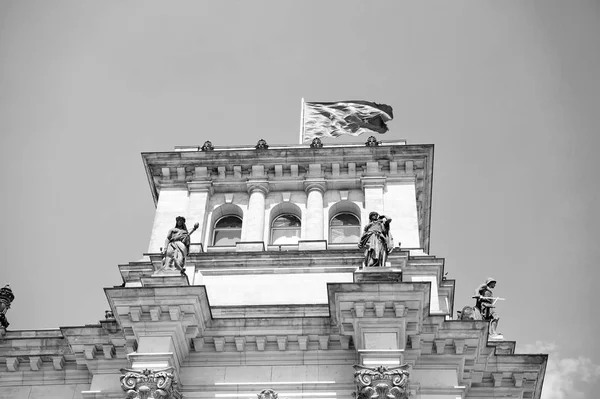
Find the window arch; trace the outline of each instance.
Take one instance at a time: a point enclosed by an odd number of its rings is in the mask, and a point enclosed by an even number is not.
[[[233,215],[229,215],[220,218],[215,224],[213,230],[213,238],[212,242],[213,246],[234,246],[241,238],[242,220],[239,216]]]
[[[301,222],[299,217],[293,214],[282,214],[273,219],[271,226],[271,244],[274,245],[297,244],[301,234]]]
[[[357,243],[359,241],[361,233],[360,226],[361,228],[361,208],[352,201],[347,200],[343,200],[332,205],[329,210],[329,244]]]
[[[219,246],[235,246],[237,242],[241,240],[241,233],[243,217],[243,212],[240,207],[234,204],[224,204],[215,208],[212,212],[210,227],[212,228],[212,233],[207,237],[207,241],[211,241],[206,245]]]
[[[360,222],[357,216],[352,213],[346,212],[336,214],[330,221],[329,228],[329,243],[333,244],[346,243],[357,243],[360,238]]]

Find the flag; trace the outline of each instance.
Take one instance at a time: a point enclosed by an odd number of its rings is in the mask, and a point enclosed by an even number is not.
[[[304,103],[303,115],[302,121],[303,127],[302,132],[303,142],[309,142],[315,138],[330,137],[337,137],[345,134],[355,136],[365,133],[384,133],[388,131],[386,122],[393,118],[393,112],[391,107],[387,105],[364,101],[342,101],[340,102],[308,102]]]

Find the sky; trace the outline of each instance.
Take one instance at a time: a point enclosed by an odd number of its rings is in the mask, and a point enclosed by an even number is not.
[[[543,399],[592,398],[600,386],[600,346],[594,344],[600,332],[597,292],[600,226],[600,162],[596,156],[600,143],[600,1],[327,1],[55,1],[0,0],[0,237],[0,285],[10,283],[16,298],[7,315],[11,329],[53,328],[98,323],[108,306],[102,288],[121,284],[117,266],[140,259],[147,248],[155,209],[139,153],[149,151],[168,151],[179,145],[200,145],[208,139],[216,146],[254,144],[262,137],[270,144],[297,144],[301,97],[309,101],[367,100],[392,105],[395,117],[381,141],[408,140],[409,144],[435,144],[430,254],[445,259],[448,278],[456,280],[455,310],[471,304],[472,290],[490,275],[499,281],[494,293],[508,299],[498,305],[499,329],[507,339],[516,340],[518,352],[550,353]],[[364,136],[331,140],[325,143],[365,142]]]

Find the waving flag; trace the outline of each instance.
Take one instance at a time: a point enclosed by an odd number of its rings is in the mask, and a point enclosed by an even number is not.
[[[340,102],[303,102],[302,119],[302,142],[309,142],[315,138],[332,137],[337,137],[344,134],[356,136],[366,132],[369,133],[375,132],[382,133],[389,131],[386,122],[393,118],[393,112],[391,107],[387,105],[364,101],[342,101]]]

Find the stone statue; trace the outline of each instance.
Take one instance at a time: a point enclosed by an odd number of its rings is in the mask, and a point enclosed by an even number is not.
[[[185,218],[179,215],[176,219],[176,224],[174,228],[169,231],[165,242],[165,246],[162,251],[163,257],[163,263],[161,271],[170,270],[178,270],[183,274],[185,274],[184,268],[185,264],[185,260],[189,250],[190,244],[190,235],[199,228],[199,223],[196,222],[192,230],[188,232],[185,222]]]
[[[9,285],[8,284],[0,289],[0,328],[4,334],[6,328],[10,325],[5,315],[14,299],[15,298]]]
[[[388,218],[384,215],[380,215],[376,212],[369,213],[369,222],[365,227],[358,245],[359,249],[363,249],[365,254],[364,267],[384,267],[388,256],[392,251],[394,246],[392,237],[389,229],[392,219]]]
[[[373,368],[358,365],[354,365],[355,372],[354,374],[356,385],[356,399],[408,399],[410,395],[409,386],[409,374],[407,370],[409,366],[405,364],[397,367],[392,367],[380,366]]]
[[[495,305],[498,300],[504,300],[504,298],[493,297],[492,289],[495,288],[497,281],[490,277],[476,289],[473,298],[476,299],[476,303],[474,307],[467,306],[457,313],[460,320],[483,320],[488,321],[490,325],[489,330],[490,339],[501,339],[502,335],[496,331],[499,319],[498,315],[495,310]]]
[[[500,335],[497,331],[497,327],[499,319],[498,315],[495,310],[495,305],[496,301],[503,298],[494,298],[492,290],[496,285],[497,281],[490,277],[475,290],[474,297],[476,300],[475,308],[481,313],[482,319],[490,322],[489,335],[492,337]]]

